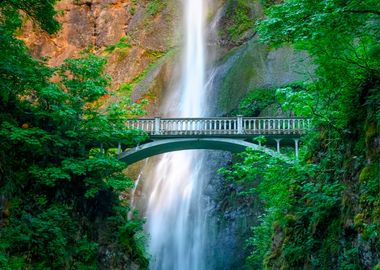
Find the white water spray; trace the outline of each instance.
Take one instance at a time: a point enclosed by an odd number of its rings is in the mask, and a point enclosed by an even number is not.
[[[158,270],[205,270],[205,260],[204,241],[206,241],[206,206],[202,196],[205,181],[201,174],[202,160],[203,155],[198,151],[183,151],[163,155],[161,159],[151,173],[148,178],[144,180],[144,189],[146,193],[150,194],[146,212],[147,219],[146,230],[150,237],[149,250],[152,256],[151,269]],[[181,75],[176,91],[180,97],[178,101],[173,97],[167,101],[166,107],[178,117],[198,117],[205,116],[207,112],[205,108],[206,95],[205,90],[205,26],[206,4],[204,0],[184,0],[184,30],[185,36]]]

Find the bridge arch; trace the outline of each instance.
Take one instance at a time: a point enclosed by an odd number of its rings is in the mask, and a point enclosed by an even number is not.
[[[118,156],[119,160],[123,161],[129,165],[149,157],[161,154],[175,151],[196,149],[219,150],[228,151],[234,153],[239,153],[245,151],[248,147],[256,151],[261,151],[273,156],[278,154],[277,152],[253,143],[247,142],[241,139],[221,138],[170,138],[168,139],[163,139],[150,142],[136,147],[123,152]]]

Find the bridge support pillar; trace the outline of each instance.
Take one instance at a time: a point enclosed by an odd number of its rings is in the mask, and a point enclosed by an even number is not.
[[[121,144],[119,141],[118,146],[118,155],[120,155],[122,151],[121,152],[122,148],[121,150]]]
[[[155,117],[154,126],[154,135],[160,135],[160,131],[161,121],[160,117]]]
[[[299,157],[299,139],[294,139],[295,145],[295,152],[296,158],[298,161]]]
[[[280,145],[281,139],[275,139],[276,143],[277,152],[280,153]]]

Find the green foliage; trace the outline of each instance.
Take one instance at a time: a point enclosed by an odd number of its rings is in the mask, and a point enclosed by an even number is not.
[[[147,5],[146,7],[146,11],[148,15],[153,16],[154,16],[161,10],[165,7],[166,3],[164,1],[160,0],[150,0]]]
[[[59,23],[53,18],[58,14],[54,8],[57,0],[5,0],[0,2],[0,9],[2,14],[1,21],[2,27],[7,28],[13,32],[16,28],[20,27],[22,22],[20,18],[20,10],[24,12],[25,14],[35,22],[44,30],[51,34],[57,32],[60,27]]]
[[[110,45],[106,47],[105,52],[110,53],[111,53],[117,49],[124,49],[131,48],[132,46],[128,41],[128,37],[122,37],[116,44]]]
[[[251,253],[247,260],[249,267],[256,269],[369,269],[378,263],[380,251],[379,194],[380,190],[379,175],[380,150],[376,144],[380,128],[379,116],[380,62],[378,41],[380,36],[379,19],[379,2],[371,0],[361,1],[305,1],[288,0],[277,3],[268,3],[267,18],[258,23],[259,34],[262,40],[273,46],[292,45],[297,48],[308,52],[316,68],[316,75],[313,81],[304,83],[297,87],[282,87],[276,91],[276,98],[283,110],[312,119],[314,130],[303,139],[301,162],[291,164],[272,158],[253,153],[244,154],[241,162],[234,165],[232,169],[224,171],[228,178],[244,186],[243,195],[258,194],[266,208],[259,226],[253,227],[253,235],[248,241],[248,248]],[[260,97],[247,97],[249,106]],[[369,252],[374,255],[366,261],[362,255]]]
[[[259,116],[262,111],[270,105],[274,104],[276,102],[275,95],[275,89],[255,89],[251,91],[240,101],[238,110],[237,110],[236,114],[239,114],[245,116],[255,117]]]
[[[104,74],[106,60],[87,53],[80,58],[66,60],[61,66],[51,68],[30,56],[25,45],[14,37],[14,33],[21,24],[19,10],[23,11],[48,32],[55,32],[58,28],[58,23],[52,17],[56,14],[53,8],[55,1],[1,1],[0,6],[0,193],[0,269],[99,269],[102,265],[101,251],[106,250],[118,257],[118,253],[123,253],[113,267],[128,267],[129,262],[124,258],[140,263],[142,269],[148,265],[140,241],[134,238],[141,229],[141,220],[126,220],[125,211],[115,210],[123,204],[119,199],[120,193],[128,190],[133,183],[122,173],[126,165],[120,162],[107,150],[121,142],[126,145],[132,145],[147,138],[138,131],[125,129],[125,118],[142,113],[141,105],[135,105],[129,98],[106,107],[104,103],[109,95],[107,88],[110,84],[110,77]],[[118,224],[113,231],[120,234],[128,231],[127,240],[119,238],[102,237],[108,234],[110,219],[122,219],[123,225],[134,227],[128,230]],[[105,152],[96,151],[102,143]]]
[[[231,38],[232,41],[238,41],[245,33],[253,28],[255,22],[252,13],[253,13],[252,2],[243,0],[239,0],[237,1],[230,1],[227,5],[226,18],[227,22],[226,31],[227,36]]]

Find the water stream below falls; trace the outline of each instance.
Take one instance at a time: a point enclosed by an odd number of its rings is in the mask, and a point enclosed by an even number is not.
[[[201,173],[205,154],[201,151],[181,151],[162,155],[156,164],[148,167],[147,171],[142,173],[143,192],[148,198],[145,213],[147,222],[145,228],[149,238],[149,251],[152,257],[150,267],[155,270],[201,270],[206,269],[205,246],[207,239],[207,199],[202,195],[208,179]],[[206,23],[207,5],[205,0],[183,0],[183,15],[184,41],[181,68],[181,75],[179,81],[174,83],[175,87],[172,96],[167,99],[161,112],[162,116],[191,117],[200,117],[208,115],[207,106],[206,83],[208,79],[206,75]]]

